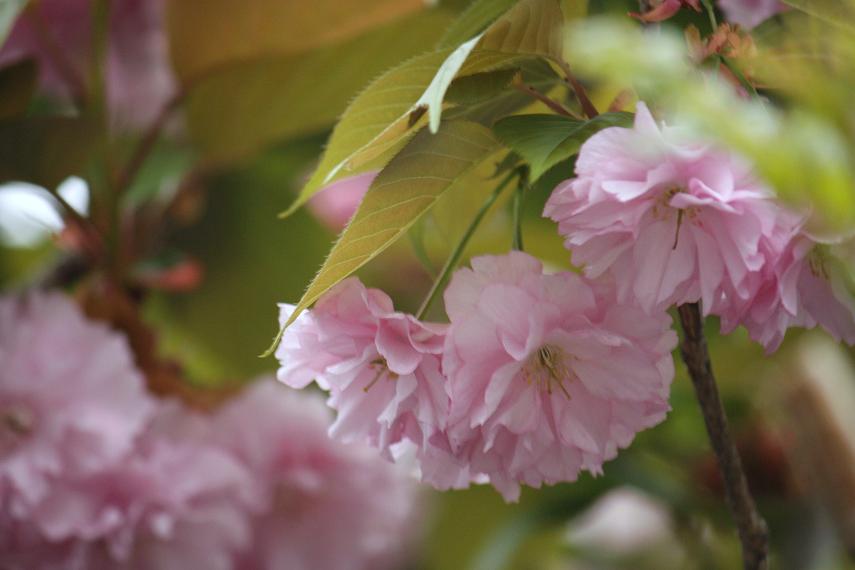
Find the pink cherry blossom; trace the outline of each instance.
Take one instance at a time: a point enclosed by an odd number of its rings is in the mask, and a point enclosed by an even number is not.
[[[591,278],[610,272],[617,284],[619,301],[634,297],[647,312],[671,305],[701,300],[707,313],[726,287],[741,300],[751,298],[748,275],[761,269],[766,260],[759,247],[763,238],[774,231],[778,209],[772,200],[773,193],[755,178],[748,163],[734,155],[688,137],[679,130],[657,124],[644,104],[639,102],[634,128],[609,127],[590,138],[582,147],[576,165],[576,177],[558,185],[547,203],[544,214],[556,221],[574,260]]]
[[[341,570],[380,570],[399,567],[416,524],[414,519],[415,491],[413,483],[400,469],[380,458],[374,450],[363,445],[344,445],[328,438],[326,431],[332,418],[319,397],[295,392],[269,379],[261,379],[224,407],[215,419],[214,436],[245,463],[258,480],[257,486],[267,491],[267,510],[256,519],[253,532],[254,542],[239,567],[251,570],[286,568],[292,570],[336,569]]]
[[[779,0],[718,0],[718,5],[725,14],[728,21],[738,24],[744,28],[749,30],[759,25],[764,21],[785,9],[787,7]]]
[[[164,0],[118,0],[111,3],[110,28],[105,69],[108,106],[114,126],[119,129],[138,128],[151,122],[175,89],[168,58],[168,49],[164,27]],[[56,97],[67,100],[74,93],[61,69],[63,65],[72,68],[82,82],[87,76],[92,42],[91,31],[93,18],[90,0],[42,0],[22,13],[0,53],[0,63],[4,64],[26,58],[34,58],[39,63],[42,89]],[[60,56],[65,63],[57,63]]]
[[[133,451],[119,461],[92,474],[78,477],[64,477],[51,487],[51,492],[33,510],[28,521],[36,525],[42,532],[45,542],[55,550],[62,549],[89,569],[133,568],[140,570],[203,568],[226,570],[233,568],[237,557],[251,542],[251,514],[261,508],[261,497],[247,468],[224,449],[195,437],[183,429],[172,435],[166,433],[178,425],[175,414],[191,416],[189,411],[165,407],[139,440]]]
[[[443,430],[448,408],[448,396],[439,366],[446,326],[420,322],[410,315],[395,311],[391,299],[380,290],[366,288],[357,278],[348,278],[326,293],[311,311],[304,312],[285,332],[276,354],[281,366],[278,372],[278,379],[293,388],[303,388],[313,380],[322,388],[330,392],[328,404],[339,413],[330,430],[331,435],[345,442],[368,441],[391,458],[390,447],[406,438],[423,447],[437,430]],[[284,324],[294,308],[289,305],[281,305],[280,321]]]
[[[612,286],[592,282],[569,272],[544,276],[540,262],[525,253],[513,252],[504,256],[488,256],[472,259],[472,269],[457,270],[444,296],[450,322],[442,365],[448,377],[452,403],[448,431],[452,453],[468,462],[472,473],[485,475],[507,500],[517,500],[520,483],[532,486],[575,480],[581,469],[600,474],[603,462],[615,457],[618,450],[629,445],[636,432],[659,423],[669,410],[668,393],[674,372],[671,351],[677,343],[666,312],[648,315],[638,307],[616,301]]]
[[[55,478],[89,474],[114,462],[128,452],[154,411],[154,401],[146,394],[142,377],[134,367],[133,358],[125,338],[103,325],[88,321],[71,301],[60,294],[31,293],[24,296],[0,298],[0,500],[6,494],[7,508],[17,517],[26,516],[32,506],[49,492]]]
[[[323,188],[311,198],[307,205],[311,212],[329,229],[335,231],[342,231],[352,217],[377,175],[378,171],[372,171],[336,181]]]
[[[839,341],[855,345],[855,298],[845,287],[826,246],[810,238],[803,230],[803,218],[785,211],[780,216],[779,226],[773,234],[763,241],[762,248],[769,261],[760,272],[751,276],[756,283],[755,294],[749,299],[735,304],[727,294],[719,302],[720,307],[714,307],[713,312],[721,315],[722,331],[728,333],[740,324],[745,326],[752,338],[763,345],[768,353],[774,352],[782,342],[788,328],[795,327],[812,328],[820,325]]]

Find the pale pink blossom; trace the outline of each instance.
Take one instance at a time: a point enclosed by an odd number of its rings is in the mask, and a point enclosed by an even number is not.
[[[777,230],[762,242],[762,249],[769,260],[762,270],[751,277],[756,283],[754,296],[741,302],[733,302],[731,296],[725,295],[712,310],[721,316],[722,331],[728,333],[740,324],[746,327],[751,337],[766,348],[767,353],[774,352],[782,342],[788,329],[794,327],[812,328],[820,325],[838,341],[855,344],[855,299],[852,292],[846,289],[836,263],[827,246],[812,239],[802,229],[804,218],[782,210]]]
[[[249,570],[314,570],[318,569],[357,570],[380,570],[399,567],[417,524],[414,517],[415,491],[413,481],[394,465],[380,458],[374,450],[363,445],[345,445],[330,439],[326,434],[331,418],[320,397],[296,392],[269,379],[261,379],[220,410],[215,420],[214,436],[249,468],[257,480],[257,487],[266,491],[266,510],[255,520],[252,543],[239,567]]]
[[[778,0],[718,0],[717,2],[719,7],[724,13],[728,21],[739,25],[746,29],[752,29],[771,17],[785,9],[787,6]]]
[[[119,129],[142,127],[152,121],[176,87],[169,63],[165,29],[163,0],[116,0],[110,6],[109,33],[105,66],[107,99],[113,126]],[[90,66],[92,39],[91,33],[93,17],[90,0],[40,0],[22,13],[0,51],[0,64],[33,57],[39,63],[41,87],[44,91],[63,100],[70,98],[77,87],[68,85],[68,72],[63,73],[62,66],[71,68],[80,81],[86,81]]]
[[[335,231],[342,231],[352,217],[379,172],[374,170],[365,173],[345,178],[332,183],[322,189],[311,198],[307,204],[310,211],[329,229]]]
[[[86,476],[64,477],[53,485],[50,492],[33,510],[27,520],[41,530],[45,543],[78,561],[87,569],[133,568],[137,570],[161,570],[195,568],[226,570],[233,569],[237,556],[250,545],[252,514],[261,508],[261,494],[246,466],[225,450],[182,428],[172,435],[167,432],[184,423],[175,414],[188,415],[187,421],[196,421],[188,410],[175,410],[165,407],[145,434],[140,437],[133,451],[113,464]]]
[[[590,278],[608,273],[616,281],[619,301],[635,298],[647,312],[674,305],[701,300],[707,314],[727,289],[735,303],[752,298],[756,284],[750,277],[760,271],[767,261],[760,243],[775,231],[780,209],[772,200],[774,194],[755,177],[748,163],[735,155],[696,140],[677,129],[658,125],[643,102],[638,104],[634,128],[611,127],[594,135],[582,147],[576,165],[576,177],[557,186],[543,213],[557,222],[573,260]]]
[[[540,261],[522,252],[473,258],[471,268],[458,269],[444,295],[450,322],[442,364],[449,381],[452,405],[447,433],[452,452],[468,464],[473,474],[485,475],[507,500],[517,500],[520,484],[532,486],[575,480],[581,469],[600,474],[603,462],[615,457],[619,449],[628,446],[637,432],[661,422],[669,409],[668,394],[674,371],[671,353],[677,342],[667,313],[647,314],[638,307],[616,301],[611,285],[590,282],[570,272],[544,276]]]
[[[146,394],[142,377],[135,367],[126,339],[103,325],[87,320],[69,299],[58,293],[31,293],[23,296],[0,299],[0,499],[6,496],[6,507],[16,517],[25,517],[32,506],[49,492],[56,479],[92,473],[116,461],[128,452],[154,411],[154,401]]]
[[[448,397],[440,367],[440,361],[446,326],[421,322],[410,315],[395,311],[391,299],[380,290],[367,288],[356,278],[349,278],[340,283],[322,297],[312,310],[304,312],[285,332],[276,354],[280,362],[277,379],[294,388],[303,388],[314,380],[322,388],[331,393],[327,404],[338,412],[329,434],[346,443],[366,440],[390,457],[390,447],[406,438],[423,447],[437,430],[443,430],[448,408]],[[284,323],[293,311],[292,305],[281,305],[280,321]]]

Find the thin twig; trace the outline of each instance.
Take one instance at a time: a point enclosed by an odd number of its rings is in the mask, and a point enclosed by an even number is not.
[[[716,456],[724,484],[727,504],[736,524],[742,548],[743,565],[746,570],[764,570],[768,568],[768,529],[751,496],[738,452],[730,436],[726,417],[714,377],[703,331],[703,320],[698,303],[680,305],[678,309],[684,334],[681,349],[682,356],[690,375],[703,416],[709,438]]]
[[[520,171],[515,169],[503,179],[481,207],[449,256],[418,311],[415,318],[421,319],[425,316],[432,303],[442,290],[446,282],[455,268],[467,245],[483,218],[498,198],[502,192]]]
[[[576,96],[584,113],[589,119],[593,119],[599,114],[596,108],[591,101],[583,85],[576,79],[569,66],[565,61],[559,61],[559,65],[564,73],[566,82],[570,85]]]
[[[514,88],[527,95],[541,102],[557,114],[573,118],[578,120],[582,120],[582,118],[572,112],[556,101],[538,91],[533,87],[525,83],[520,79],[515,78],[512,84]]]
[[[183,102],[185,91],[180,90],[166,102],[138,142],[126,165],[119,172],[114,183],[113,190],[119,196],[126,191],[138,174],[158,140],[163,128],[177,107]]]
[[[526,168],[521,172],[516,191],[513,197],[513,228],[512,249],[518,251],[523,251],[522,218],[522,211],[525,193],[528,186],[528,173]]]

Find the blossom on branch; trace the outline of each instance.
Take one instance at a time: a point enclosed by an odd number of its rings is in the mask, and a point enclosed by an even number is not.
[[[458,269],[444,295],[450,322],[443,358],[443,369],[448,378],[452,403],[447,433],[453,454],[468,464],[472,473],[485,475],[508,501],[518,498],[520,483],[532,486],[575,480],[581,469],[600,474],[603,462],[615,457],[619,449],[628,446],[637,432],[661,422],[669,409],[668,394],[674,372],[671,352],[677,340],[667,313],[648,315],[637,307],[616,301],[611,285],[591,282],[571,273],[544,275],[539,261],[519,251],[503,256],[486,256],[472,259],[472,269]]]

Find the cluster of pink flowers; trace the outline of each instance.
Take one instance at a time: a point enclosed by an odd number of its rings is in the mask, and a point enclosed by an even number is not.
[[[473,258],[472,269],[458,270],[444,296],[451,323],[443,325],[420,322],[412,316],[394,310],[391,300],[379,290],[365,288],[355,277],[345,280],[287,329],[276,355],[282,364],[277,377],[292,387],[302,388],[313,380],[330,393],[328,404],[339,412],[330,434],[346,441],[367,440],[390,459],[414,446],[423,479],[441,489],[465,487],[472,481],[489,481],[509,500],[517,500],[520,484],[534,486],[574,480],[582,469],[598,474],[604,461],[614,458],[618,449],[629,445],[636,432],[660,422],[668,411],[668,393],[673,374],[671,351],[677,342],[666,314],[651,316],[635,307],[615,303],[613,287],[568,273],[545,275],[539,261],[523,252],[500,256]],[[283,304],[281,318],[286,321],[294,308]]]
[[[648,312],[662,311],[672,305],[701,301],[704,313],[720,315],[725,333],[742,324],[770,353],[778,348],[788,327],[821,325],[837,339],[855,343],[855,304],[832,272],[821,245],[802,230],[806,220],[775,201],[774,193],[754,175],[748,163],[736,154],[696,140],[682,130],[658,125],[645,105],[639,102],[634,128],[608,128],[591,137],[582,148],[576,164],[576,177],[556,187],[543,213],[557,222],[574,261],[589,277],[608,276],[617,283],[619,300],[635,300]]]
[[[271,379],[259,380],[214,414],[196,414],[174,400],[157,400],[148,394],[124,337],[102,325],[88,321],[64,295],[35,293],[0,300],[0,566],[3,570],[133,568],[138,570],[204,568],[228,570],[341,568],[355,570],[395,567],[400,561],[413,525],[415,497],[409,475],[376,457],[367,446],[347,446],[328,439],[329,414],[317,397],[290,391]]]
[[[441,489],[466,487],[472,482],[490,482],[508,500],[517,500],[522,484],[534,487],[575,479],[582,470],[595,474],[642,430],[661,422],[667,413],[676,337],[667,309],[675,305],[700,302],[705,314],[719,315],[725,333],[742,324],[769,352],[777,348],[788,328],[822,326],[838,339],[855,343],[855,304],[830,273],[823,247],[804,233],[805,218],[784,208],[743,159],[680,130],[658,125],[644,104],[639,102],[634,128],[606,128],[583,145],[576,163],[576,177],[556,187],[543,213],[556,221],[581,275],[569,272],[545,274],[539,261],[522,252],[476,258],[455,273],[444,295],[448,324],[427,323],[396,310],[386,293],[365,287],[357,278],[345,279],[287,328],[277,352],[279,380],[297,389],[314,382],[329,393],[328,405],[339,413],[329,433],[346,442],[366,441],[391,460],[414,449],[423,480]],[[295,307],[280,305],[280,323],[287,323]]]

